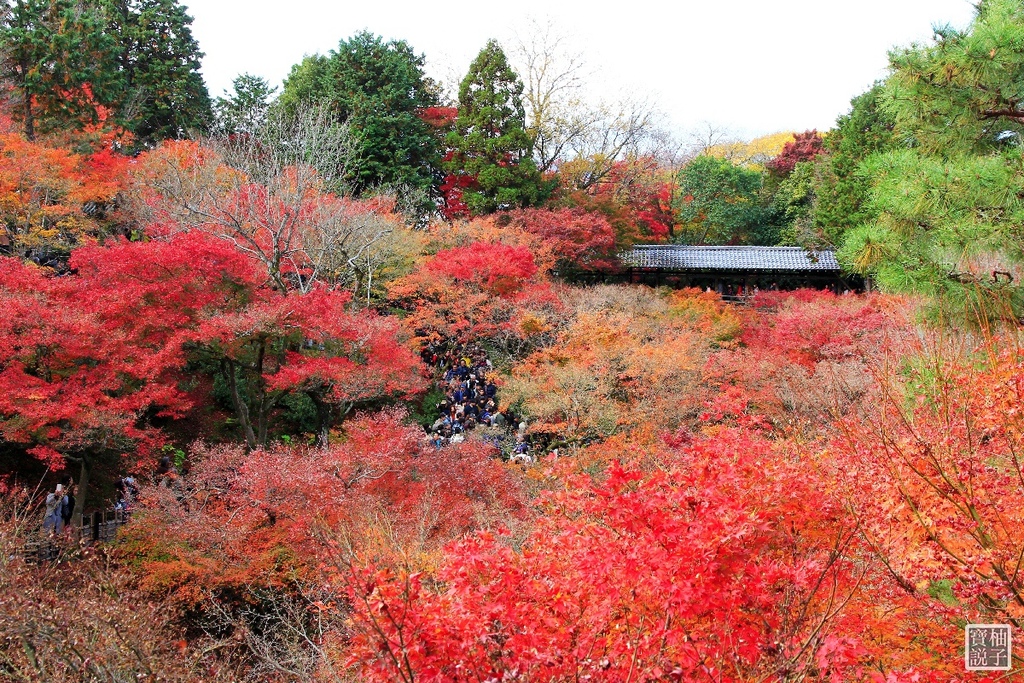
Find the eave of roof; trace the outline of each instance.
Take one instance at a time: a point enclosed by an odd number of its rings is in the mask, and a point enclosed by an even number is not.
[[[638,245],[620,255],[622,263],[628,268],[681,271],[730,270],[735,271],[839,272],[841,269],[833,251],[827,250],[812,252],[799,247],[710,246],[654,245]]]

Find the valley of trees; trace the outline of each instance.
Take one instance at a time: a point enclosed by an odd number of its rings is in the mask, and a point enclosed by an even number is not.
[[[0,27],[0,681],[860,681],[880,683],[1017,680],[1024,668],[1018,652],[1010,672],[965,672],[964,625],[1008,623],[1018,644],[1024,623],[1024,291],[1024,8],[1018,0],[982,0],[969,28],[938,27],[932,42],[892,49],[888,76],[854,99],[831,130],[786,132],[741,142],[710,126],[682,142],[665,133],[651,104],[639,98],[587,99],[585,68],[547,26],[515,44],[485,43],[454,93],[428,78],[414,46],[362,31],[295,65],[282,85],[243,73],[220,98],[207,93],[186,9],[176,0],[4,0]],[[617,254],[634,243],[835,248],[846,271],[872,278],[871,294],[761,291],[739,307],[708,291],[588,283],[622,274]],[[82,546],[70,532],[40,537],[47,496],[60,483],[76,486],[70,525],[126,499],[125,476],[138,484],[115,542]],[[26,548],[55,543],[58,559],[41,561]]]

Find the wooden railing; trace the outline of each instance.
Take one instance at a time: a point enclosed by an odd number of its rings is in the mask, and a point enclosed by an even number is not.
[[[23,555],[27,561],[43,562],[57,559],[62,550],[70,546],[84,547],[99,543],[114,541],[118,529],[127,522],[128,514],[122,510],[111,509],[84,515],[81,524],[52,537],[42,537],[25,545],[23,549]]]
[[[740,305],[749,305],[752,295],[744,295],[722,294],[721,297],[724,302]]]

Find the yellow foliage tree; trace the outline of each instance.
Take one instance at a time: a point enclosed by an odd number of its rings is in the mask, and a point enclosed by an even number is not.
[[[708,148],[704,154],[729,161],[737,165],[756,170],[763,170],[765,164],[780,153],[785,145],[795,139],[794,132],[777,132],[747,141],[729,141],[716,144]]]

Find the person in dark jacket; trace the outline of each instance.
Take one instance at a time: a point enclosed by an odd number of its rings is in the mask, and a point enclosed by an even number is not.
[[[77,493],[77,485],[71,484],[68,488],[65,496],[62,501],[61,515],[63,520],[63,524],[66,529],[70,528],[76,502],[75,494]]]

